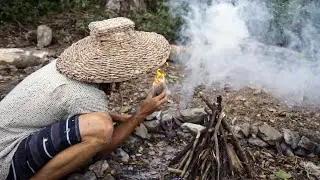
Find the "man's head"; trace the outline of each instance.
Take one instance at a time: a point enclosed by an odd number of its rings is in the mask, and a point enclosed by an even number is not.
[[[129,19],[121,17],[100,21],[89,23],[90,34],[89,36],[73,44],[61,54],[57,61],[57,68],[61,73],[70,78],[80,81],[88,83],[103,84],[100,86],[107,87],[111,86],[106,84],[118,83],[138,77],[140,74],[153,71],[164,64],[169,56],[170,52],[170,47],[169,43],[162,35],[151,32],[134,31],[135,23]]]

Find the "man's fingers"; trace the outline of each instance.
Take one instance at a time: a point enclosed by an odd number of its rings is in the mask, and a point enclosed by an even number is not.
[[[163,104],[168,100],[167,96],[166,95],[164,98],[158,101],[157,105],[159,106]]]
[[[155,97],[155,100],[159,101],[160,100],[164,98],[164,96],[165,98],[167,94],[166,91],[163,91],[161,94]]]

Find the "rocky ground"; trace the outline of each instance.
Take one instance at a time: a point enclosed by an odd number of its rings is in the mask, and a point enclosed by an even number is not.
[[[263,90],[257,87],[246,87],[235,91],[227,85],[222,89],[208,88],[210,89],[197,88],[191,101],[185,109],[180,109],[181,92],[179,88],[184,76],[183,66],[177,63],[169,62],[166,72],[170,94],[168,102],[161,111],[157,112],[147,119],[126,142],[107,158],[103,159],[94,159],[84,168],[67,178],[72,179],[179,179],[177,175],[168,172],[167,168],[170,161],[190,140],[192,135],[187,128],[180,127],[181,123],[188,122],[201,124],[204,113],[205,104],[197,94],[201,92],[214,101],[216,95],[221,95],[223,99],[223,110],[227,116],[227,120],[233,127],[234,132],[240,140],[241,144],[246,151],[252,164],[252,169],[256,179],[287,179],[283,176],[291,176],[291,179],[319,179],[320,175],[319,161],[320,145],[320,110],[316,108],[304,107],[288,107]],[[119,90],[115,90],[109,97],[109,106],[111,111],[122,113],[133,113],[139,104],[146,96],[151,86],[154,73],[148,73],[128,82],[123,83]],[[28,75],[46,64],[47,60],[51,60],[59,55],[64,44],[55,51],[54,48],[43,49],[50,52],[46,55],[47,59],[41,61],[37,58],[33,58],[32,63],[14,63],[10,62],[0,63],[0,99],[4,98],[6,94]],[[0,37],[1,47],[17,47],[17,43],[9,43],[12,39]]]

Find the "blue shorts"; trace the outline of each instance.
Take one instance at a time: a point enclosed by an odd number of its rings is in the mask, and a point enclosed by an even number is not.
[[[71,117],[66,120],[60,121],[30,135],[21,142],[18,147],[13,158],[11,165],[9,174],[6,180],[19,180],[30,179],[34,175],[49,161],[56,155],[60,152],[73,145],[81,142],[79,127],[79,119],[78,121],[79,114]]]

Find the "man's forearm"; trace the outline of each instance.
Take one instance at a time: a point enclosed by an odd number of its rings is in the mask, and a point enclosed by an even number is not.
[[[113,121],[118,122],[124,122],[128,120],[132,115],[127,114],[123,114],[113,113],[110,112],[109,114],[111,117]]]
[[[111,142],[98,154],[103,156],[110,153],[126,140],[132,133],[135,129],[146,117],[146,116],[139,113],[135,113],[137,114],[132,115],[128,120],[124,122],[119,124],[114,130]]]

